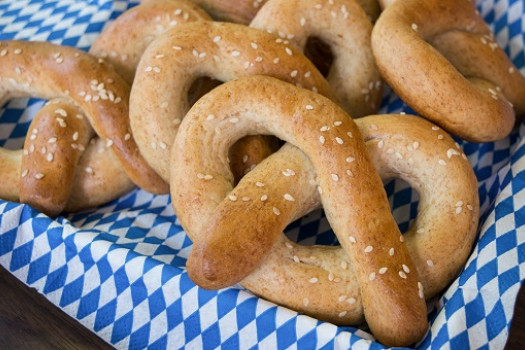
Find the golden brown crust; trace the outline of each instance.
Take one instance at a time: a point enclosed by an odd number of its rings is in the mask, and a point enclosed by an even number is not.
[[[145,52],[138,67],[131,94],[130,118],[135,140],[149,163],[164,180],[169,181],[169,153],[180,123],[189,109],[187,98],[189,88],[196,79],[202,76],[207,76],[220,81],[229,81],[246,75],[265,74],[296,84],[305,88],[313,89],[326,96],[335,99],[327,82],[309,60],[281,39],[276,39],[273,35],[251,28],[231,23],[201,22],[186,24],[164,34],[154,41]]]
[[[386,344],[408,345],[420,339],[427,328],[425,304],[418,287],[418,275],[392,216],[379,176],[369,159],[359,131],[347,114],[324,97],[265,76],[242,77],[222,85],[199,100],[189,112],[175,141],[172,154],[171,191],[174,208],[183,226],[195,245],[187,265],[190,276],[203,286],[217,288],[242,278],[255,267],[253,262],[262,259],[278,238],[288,218],[295,216],[295,193],[279,186],[280,194],[272,193],[264,197],[265,186],[259,187],[257,183],[246,192],[232,191],[232,176],[226,161],[228,146],[244,134],[272,134],[302,148],[316,169],[323,204],[328,220],[347,254],[360,288],[364,314],[373,333]],[[213,218],[216,210],[231,202],[236,209],[244,201],[251,208],[250,212],[260,218],[259,222],[274,223],[262,229],[279,228],[272,237],[261,237],[253,227],[242,232],[229,230],[220,232],[225,244],[205,234],[206,218]],[[328,286],[335,276],[291,274],[291,278],[302,279],[307,284]],[[347,312],[338,311],[335,316],[333,306],[324,311],[326,318],[345,320]],[[210,256],[201,254],[203,249],[214,258],[210,264],[200,264],[199,261],[209,261]],[[282,175],[294,176],[294,169],[281,169]],[[386,266],[393,273],[381,274],[377,271]],[[390,246],[397,252],[393,257],[388,254]],[[210,113],[216,116],[211,121],[205,117]],[[355,206],[348,207],[348,196]],[[206,244],[212,244],[213,249],[207,249]]]
[[[498,140],[508,135],[514,125],[515,117],[513,106],[518,114],[525,112],[525,102],[520,96],[525,95],[525,80],[494,40],[488,27],[470,1],[440,0],[421,1],[413,0],[395,1],[386,8],[374,27],[372,35],[372,46],[377,65],[383,77],[399,96],[417,112],[454,134],[471,141],[481,142]]]
[[[370,41],[372,29],[372,24],[363,10],[355,0],[337,0],[321,3],[317,0],[270,0],[261,9],[251,23],[251,27],[268,31],[288,40],[300,50],[304,51],[309,38],[314,37],[329,45],[334,59],[327,76],[327,79],[342,107],[355,118],[375,113],[379,106],[382,95],[382,82],[373,58]]]

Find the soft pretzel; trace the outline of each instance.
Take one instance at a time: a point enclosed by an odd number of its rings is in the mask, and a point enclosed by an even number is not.
[[[49,43],[39,42],[4,41],[0,43],[0,60],[1,64],[0,79],[1,102],[10,98],[30,95],[45,98],[63,97],[72,101],[82,110],[96,131],[114,151],[124,170],[133,182],[151,192],[160,193],[167,191],[167,186],[147,164],[140,154],[130,133],[128,113],[129,86],[109,65],[82,51]],[[56,170],[51,163],[63,157],[53,151],[61,151],[52,145],[58,138],[54,135],[45,140],[46,133],[37,127],[31,127],[29,139],[26,143],[25,155],[29,159],[22,165],[36,163],[41,169],[48,169],[49,173],[33,170],[29,168],[20,170],[20,176],[25,179],[20,184],[32,188],[44,187],[29,183],[44,179],[52,181]],[[52,104],[56,108],[47,119],[51,119],[53,130],[68,129],[67,147],[80,152],[86,147],[76,141],[87,141],[83,134],[73,129],[72,124],[80,127],[81,123],[70,119],[77,118],[78,113],[59,108]],[[58,192],[67,190],[68,186],[55,186]],[[10,198],[19,191],[8,188]],[[37,159],[36,154],[31,154],[38,149],[42,156]],[[20,193],[26,198],[30,191],[25,190]],[[18,186],[18,181],[6,186]],[[5,161],[10,161],[13,157],[7,157]],[[60,193],[56,192],[57,197],[61,197]],[[7,152],[11,155],[20,154]]]
[[[63,211],[72,195],[77,196],[79,192],[90,197],[85,191],[72,190],[77,167],[84,150],[88,147],[94,147],[96,140],[91,146],[87,145],[94,133],[88,121],[83,118],[83,113],[67,100],[57,99],[49,102],[53,105],[36,114],[30,126],[31,132],[40,131],[40,137],[36,140],[36,135],[27,137],[21,167],[35,174],[53,174],[40,179],[29,176],[23,177],[20,186],[19,200],[53,216]],[[190,2],[183,0],[164,0],[135,7],[119,16],[109,27],[104,30],[91,47],[90,53],[101,58],[113,65],[126,81],[131,85],[140,56],[147,46],[155,37],[180,23],[210,18],[203,10]],[[98,190],[91,199],[81,197],[86,207],[103,203],[131,189],[132,185],[120,168],[114,166],[102,169],[91,166],[77,169],[87,169],[78,185],[88,183],[84,181],[90,177],[94,179],[101,177],[108,180],[114,190],[105,192],[103,196],[98,195]],[[114,158],[110,147],[108,152],[90,152],[99,165],[106,164]],[[54,123],[56,117],[66,120],[67,115],[81,117],[69,118],[68,122]],[[50,144],[48,139],[58,139]],[[68,209],[77,207],[71,204]],[[54,113],[58,110],[62,115]],[[117,173],[109,173],[110,169]]]
[[[421,338],[427,328],[425,307],[418,284],[419,279],[393,217],[380,178],[369,158],[357,127],[343,110],[322,96],[266,76],[242,77],[222,85],[200,99],[188,113],[174,143],[171,155],[171,187],[172,203],[182,225],[195,244],[196,254],[200,256],[199,242],[206,236],[206,222],[213,222],[213,217],[232,202],[240,205],[230,206],[232,217],[245,205],[256,218],[251,224],[253,229],[240,231],[248,222],[235,229],[243,242],[239,247],[234,236],[226,235],[227,241],[222,243],[223,259],[217,262],[230,272],[225,276],[214,276],[212,266],[194,266],[201,275],[192,274],[192,278],[200,277],[197,282],[208,287],[218,288],[224,284],[214,277],[228,278],[256,268],[248,259],[237,259],[236,255],[240,250],[243,257],[250,255],[256,261],[263,257],[258,247],[271,246],[276,237],[268,234],[272,227],[279,227],[279,232],[288,223],[290,210],[296,206],[292,190],[304,184],[294,184],[296,173],[293,168],[274,169],[273,176],[284,177],[290,192],[281,192],[279,196],[265,196],[265,187],[272,179],[258,179],[252,183],[252,192],[232,192],[232,176],[225,158],[232,142],[246,134],[272,134],[301,148],[316,169],[324,209],[330,223],[348,256],[358,281],[366,318],[373,332],[385,343],[409,344]],[[335,278],[318,274],[307,275],[274,267],[275,276],[282,273],[275,282],[281,284],[281,292],[288,287],[283,277],[290,273],[289,278],[301,281],[306,285],[322,285],[328,288]],[[344,323],[350,317],[336,301],[338,297],[324,302],[328,308],[321,310],[325,319],[333,319]],[[378,271],[386,266],[391,273],[381,275]],[[300,164],[293,159],[289,160],[295,167]],[[392,257],[388,252],[392,247],[396,250]],[[256,227],[258,222],[267,223],[264,227]],[[207,121],[208,114],[212,114],[216,117]],[[295,292],[295,297],[308,291]]]
[[[315,37],[329,44],[334,57],[327,78],[342,107],[354,117],[361,117],[375,112],[379,106],[382,95],[382,82],[371,51],[370,40],[372,25],[366,14],[355,0],[333,0],[322,4],[317,0],[270,0],[264,5],[249,26],[280,35],[283,39],[289,39],[291,43],[301,50],[305,49],[308,38]]]
[[[384,78],[397,94],[414,110],[454,134],[471,141],[481,142],[498,140],[509,134],[515,122],[515,113],[522,114],[525,110],[525,80],[495,41],[488,27],[484,22],[471,1],[441,0],[420,1],[416,0],[405,0],[394,2],[385,9],[376,23],[372,33],[372,46],[378,67]]]
[[[146,50],[140,61],[131,93],[131,102],[130,114],[132,130],[142,153],[151,165],[164,180],[169,181],[169,153],[180,123],[189,109],[189,105],[186,96],[193,81],[202,76],[207,76],[220,81],[228,81],[245,75],[266,74],[318,92],[335,100],[328,84],[312,63],[299,52],[281,39],[262,31],[231,23],[201,22],[187,24],[164,34],[154,41]],[[211,113],[207,118],[214,119]]]

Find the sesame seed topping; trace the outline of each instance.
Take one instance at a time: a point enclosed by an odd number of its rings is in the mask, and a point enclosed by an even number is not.
[[[111,147],[113,145],[113,141],[112,139],[108,139],[106,142],[106,146],[109,147]]]
[[[290,48],[286,47],[285,50],[288,55],[292,56],[293,54],[292,50]]]
[[[230,54],[232,54],[232,56],[236,57],[240,56],[240,52],[238,51],[234,51]]]
[[[418,289],[419,297],[422,299],[424,299],[424,293],[423,286],[421,282],[418,282]]]
[[[278,64],[280,60],[280,58],[278,57],[274,59],[273,62],[274,64]]]
[[[428,266],[432,267],[434,266],[434,262],[430,259],[429,258],[426,262]]]
[[[456,214],[460,214],[462,211],[462,207],[457,207],[455,211]]]
[[[261,196],[260,200],[262,201],[266,201],[268,198],[269,197],[265,194]]]
[[[227,197],[232,201],[236,201],[237,199],[238,198],[234,195],[231,194]]]
[[[130,133],[126,133],[124,137],[124,140],[128,141],[129,139],[130,141],[131,135]]]
[[[382,140],[381,139],[378,143],[378,148],[383,148],[384,145],[384,141]]]
[[[338,316],[340,317],[344,317],[347,313],[347,311],[343,311],[339,313]]]
[[[425,230],[422,228],[420,228],[415,232],[420,233],[424,233]]]
[[[250,44],[253,49],[257,49],[258,47],[258,46],[255,42],[251,42],[251,44]]]
[[[413,149],[415,150],[419,148],[419,141],[418,143],[417,141],[413,143]]]
[[[23,177],[27,176],[27,175],[29,171],[30,170],[26,169],[21,173],[21,177]]]
[[[404,264],[402,264],[403,269],[406,273],[410,273],[410,270],[408,266]]]
[[[293,249],[293,245],[289,242],[285,242],[285,246],[290,249]]]
[[[328,280],[331,281],[333,281],[335,277],[333,273],[331,271],[328,276]]]
[[[400,235],[399,238],[400,243],[401,242],[405,242],[405,239],[403,235]]]
[[[371,272],[373,273],[370,273],[369,278],[369,280],[373,281],[374,280],[376,276],[375,272]]]
[[[440,140],[441,140],[445,137],[441,134],[440,134],[436,137]]]
[[[251,197],[246,196],[244,196],[240,199],[245,202],[252,200],[249,198]]]
[[[381,268],[380,268],[378,272],[380,273],[378,274],[385,274],[387,272],[388,268],[387,267],[383,267]]]
[[[346,300],[347,296],[345,295],[341,295],[338,299],[339,302],[344,302],[342,301]]]
[[[356,299],[352,297],[348,299],[347,298],[347,303],[352,304],[356,303]]]
[[[304,27],[305,23],[306,25],[306,20],[303,16],[300,20],[300,25]]]
[[[408,276],[404,273],[406,272],[400,271],[398,273],[401,278],[406,279],[407,277]]]
[[[514,67],[509,67],[508,72],[511,74],[515,72],[515,71]]]
[[[303,301],[303,303],[305,307],[309,305],[309,299],[308,298],[304,298]]]
[[[15,71],[17,74],[21,74],[21,69],[19,67],[15,67]]]
[[[34,134],[33,133],[30,137],[30,140],[35,140],[36,139],[36,135]]]
[[[322,134],[319,138],[319,142],[322,144],[324,144],[326,140],[324,136]]]
[[[308,110],[312,110],[315,108],[311,105],[307,105],[304,107]]]
[[[339,176],[336,174],[331,174],[331,176],[332,180],[337,182],[339,180]]]
[[[347,157],[346,160],[346,162],[351,163],[355,161],[355,158],[353,157]]]
[[[278,210],[276,207],[273,207],[272,210],[275,215],[279,216],[280,214],[279,208]]]
[[[443,159],[439,159],[438,162],[439,164],[445,166],[446,164],[446,163]]]
[[[216,117],[212,114],[211,114],[207,116],[206,120],[209,121],[214,119]]]
[[[299,263],[300,261],[299,257],[296,255],[294,255],[293,258],[294,262]]]
[[[290,201],[295,201],[294,197],[287,193],[285,193],[283,197],[284,197],[285,200]]]
[[[46,159],[48,162],[52,162],[54,157],[52,153],[48,153],[46,157]]]
[[[35,179],[42,179],[45,175],[42,173],[36,173],[34,176]]]
[[[256,182],[256,186],[259,187],[263,187],[264,185],[264,183],[260,182]]]
[[[0,56],[5,56],[6,55],[8,51],[5,49],[4,49],[0,51]]]
[[[290,177],[288,176],[293,176],[295,175],[295,171],[291,169],[287,169],[284,171],[282,171],[282,174],[285,176]]]
[[[338,144],[343,144],[344,142],[341,138],[337,137],[335,139]]]
[[[346,270],[348,268],[348,264],[347,262],[343,260],[342,262],[341,260],[341,268]]]
[[[79,137],[79,133],[77,131],[72,135],[72,139],[75,141],[77,141]]]
[[[324,132],[330,130],[330,127],[325,125],[326,126],[322,126],[320,129],[321,132]]]
[[[231,123],[235,123],[239,122],[239,119],[237,117],[233,117],[229,119],[230,124]]]
[[[416,23],[412,23],[411,26],[411,28],[415,31],[419,30],[418,29],[418,25]]]
[[[298,71],[297,70],[293,70],[290,74],[291,77],[296,77],[298,73]]]
[[[216,36],[213,38],[213,42],[217,43],[221,40],[221,36]]]
[[[472,211],[473,210],[473,206],[469,204],[467,204],[467,206],[468,210]]]
[[[179,51],[183,49],[179,46],[173,46],[172,48],[175,50]]]
[[[432,130],[436,131],[440,129],[439,128],[438,126],[432,126]]]
[[[338,126],[342,125],[342,121],[336,121],[332,124],[334,124],[334,126]]]
[[[369,253],[373,251],[373,246],[369,246],[371,245],[367,246],[364,250],[365,253]]]
[[[308,280],[310,281],[308,282],[313,283],[317,283],[318,282],[318,278],[314,277]]]
[[[356,243],[356,240],[354,236],[349,236],[349,241],[352,243]]]

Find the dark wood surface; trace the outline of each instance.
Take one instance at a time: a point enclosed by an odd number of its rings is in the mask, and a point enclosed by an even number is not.
[[[0,349],[4,350],[17,349],[15,350],[34,349],[44,350],[51,349],[111,349],[113,348],[48,301],[34,290],[26,286],[0,266]],[[521,287],[515,309],[515,316],[512,324],[506,349],[525,349],[525,288]]]

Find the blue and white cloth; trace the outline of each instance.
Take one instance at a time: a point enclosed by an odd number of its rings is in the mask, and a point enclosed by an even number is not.
[[[95,210],[61,217],[53,220],[27,206],[0,200],[0,263],[16,276],[115,347],[137,349],[217,348],[336,348],[383,349],[366,330],[349,327],[340,327],[305,316],[258,298],[244,289],[237,287],[216,291],[206,291],[194,285],[185,273],[185,262],[192,244],[179,224],[172,210],[169,196],[153,196],[139,189]],[[516,296],[525,274],[525,123],[511,135],[496,143],[476,144],[459,141],[469,158],[478,178],[482,212],[479,237],[462,273],[429,307],[430,330],[418,348],[502,348],[507,339]],[[0,39],[44,40],[87,50],[105,26],[125,10],[137,4],[138,0],[5,0],[0,2]],[[524,75],[525,71],[525,41],[524,0],[482,0],[477,2],[479,10],[495,32],[497,40]],[[12,100],[0,112],[0,146],[19,149],[22,145],[31,117],[44,104],[39,99]],[[301,242],[331,244],[336,240],[321,212],[316,212],[289,226],[289,235]],[[406,229],[417,212],[417,194],[400,180],[385,184],[402,231]],[[382,112],[410,111],[397,97],[388,91],[384,98]]]

